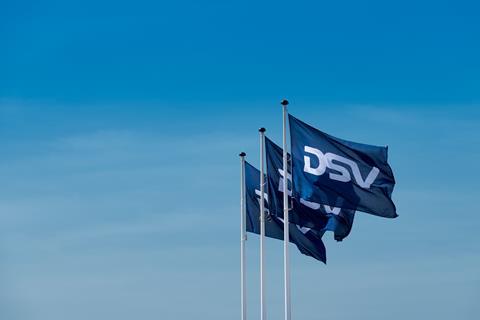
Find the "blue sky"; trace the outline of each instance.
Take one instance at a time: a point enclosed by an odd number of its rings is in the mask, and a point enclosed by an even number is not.
[[[213,1],[137,2],[102,1],[56,2],[4,1],[0,5],[0,178],[0,317],[13,320],[108,319],[234,319],[239,317],[239,151],[247,151],[249,161],[258,166],[258,128],[265,125],[269,137],[279,143],[281,135],[281,98],[288,97],[292,114],[328,133],[350,140],[389,146],[389,158],[397,180],[394,196],[400,218],[393,220],[358,213],[351,235],[340,244],[326,234],[328,266],[296,252],[292,253],[293,317],[306,320],[327,319],[476,319],[479,312],[480,282],[480,220],[477,209],[480,154],[480,6],[472,2],[415,1],[389,2],[380,1],[356,2]],[[269,319],[282,317],[282,245],[277,240],[267,240],[267,286]],[[258,318],[258,238],[252,234],[247,242],[248,262],[249,317]]]

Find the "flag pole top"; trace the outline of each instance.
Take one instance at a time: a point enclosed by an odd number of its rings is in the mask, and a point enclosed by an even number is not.
[[[242,152],[238,155],[241,157],[245,157],[246,155],[246,153],[244,152]]]
[[[263,127],[259,129],[259,132],[263,133],[267,130]]]
[[[285,99],[284,98],[281,102],[281,105],[286,106],[289,104],[289,101]]]

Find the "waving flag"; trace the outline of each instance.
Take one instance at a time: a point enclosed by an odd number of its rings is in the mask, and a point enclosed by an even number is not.
[[[291,143],[291,150],[293,158],[293,188],[294,196],[308,202],[370,213],[374,215],[391,218],[397,217],[396,209],[391,197],[395,183],[393,173],[387,162],[387,147],[381,147],[362,144],[344,140],[334,137],[314,128],[294,117],[289,115]]]
[[[246,224],[247,232],[260,234],[260,221],[259,217],[260,209],[260,172],[246,161],[245,166],[246,202],[247,221]],[[290,226],[290,242],[294,243],[300,251],[302,253],[325,263],[326,263],[326,250],[321,238],[323,233],[306,227],[301,227],[291,223]],[[283,240],[283,219],[270,215],[267,209],[267,218],[265,222],[265,236],[268,237]],[[268,194],[265,194],[266,209],[268,207],[269,199]]]
[[[330,231],[334,232],[334,238],[338,241],[342,241],[350,233],[354,218],[354,210],[331,207],[328,205],[323,205],[302,199],[290,198],[290,221],[296,224],[309,227],[319,231]],[[267,175],[270,210],[272,214],[278,217],[283,217],[283,181],[284,177],[282,157],[283,157],[283,149],[266,137],[266,153]],[[291,198],[292,194],[291,183],[291,170],[288,170],[288,193]],[[292,166],[289,160],[289,168]]]

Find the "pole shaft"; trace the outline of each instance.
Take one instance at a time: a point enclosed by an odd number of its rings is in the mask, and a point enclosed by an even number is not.
[[[286,132],[287,128],[287,105],[283,105],[283,169],[284,173],[283,186],[283,194],[284,216],[284,283],[285,287],[284,298],[285,308],[284,312],[285,316],[285,320],[291,320],[291,303],[290,280],[289,252],[289,229],[288,186],[288,180],[287,145],[287,136]]]
[[[241,209],[240,216],[241,216],[240,223],[240,232],[241,236],[240,247],[240,256],[241,290],[241,320],[247,320],[246,290],[246,257],[245,253],[246,231],[246,220],[245,181],[245,156],[243,153],[240,155],[241,161],[241,192],[240,205]]]
[[[260,298],[261,320],[266,320],[265,290],[265,279],[264,274],[265,264],[264,253],[265,231],[265,183],[264,179],[265,169],[265,131],[262,127],[260,130],[260,170],[260,187],[261,191],[260,210],[260,271]]]

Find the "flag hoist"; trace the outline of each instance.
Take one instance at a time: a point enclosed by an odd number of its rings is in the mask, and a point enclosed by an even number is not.
[[[265,288],[264,267],[265,269],[264,253],[265,231],[265,134],[266,128],[259,128],[260,138],[260,194],[261,192],[260,201],[260,215],[259,213],[260,221],[260,304],[261,320],[266,320]]]
[[[246,155],[243,151],[239,154],[241,162],[241,185],[240,204],[241,210],[240,229],[240,263],[241,285],[241,320],[247,320],[246,292],[246,278],[245,274],[246,270],[245,251],[245,243],[247,239],[246,232],[246,203],[245,180],[245,157]]]
[[[281,103],[283,111],[283,172],[285,173],[285,177],[283,180],[283,202],[284,210],[283,208],[284,216],[284,287],[284,310],[285,320],[291,320],[291,303],[290,280],[289,255],[289,224],[288,191],[288,182],[287,175],[288,169],[287,152],[287,135],[286,131],[287,127],[287,120],[288,112],[287,107],[289,103],[285,98]]]

